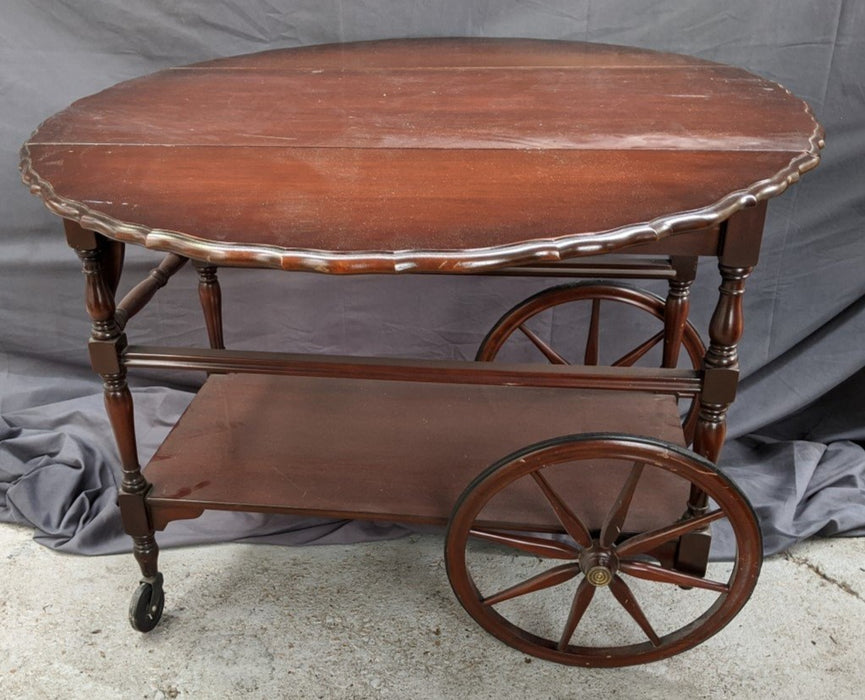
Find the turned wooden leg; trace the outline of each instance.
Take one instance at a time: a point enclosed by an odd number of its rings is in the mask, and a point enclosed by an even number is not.
[[[131,394],[127,384],[125,370],[115,374],[103,375],[105,391],[105,405],[118,447],[121,459],[122,479],[118,498],[124,529],[133,539],[133,552],[145,580],[156,578],[158,572],[158,548],[155,541],[154,532],[145,503],[145,497],[150,486],[141,471],[137,455],[137,446],[134,425],[134,409]]]
[[[738,380],[738,365],[737,346],[743,331],[742,298],[746,281],[752,267],[731,267],[720,264],[722,278],[719,299],[710,324],[710,343],[704,362],[704,385],[700,397],[700,407],[694,441],[694,451],[713,462],[717,462],[726,436],[726,417],[729,406],[734,399]],[[676,560],[678,568],[702,575],[706,570],[711,539],[708,530],[689,533],[680,539]],[[707,495],[700,489],[692,486],[687,507],[686,518],[704,515],[708,507]]]
[[[116,248],[106,244],[98,234],[84,229],[74,222],[65,221],[67,240],[81,259],[85,282],[85,304],[92,323],[89,345],[91,364],[103,380],[105,406],[119,452],[122,474],[118,499],[124,528],[133,539],[134,554],[146,583],[152,588],[157,585],[161,596],[161,578],[157,567],[158,552],[145,501],[149,485],[142,473],[138,458],[134,421],[134,407],[121,357],[126,345],[126,337],[117,321],[114,294],[119,273]]]
[[[221,290],[217,275],[217,267],[210,265],[196,263],[196,267],[199,277],[199,296],[211,348],[216,349],[224,349]]]
[[[710,343],[703,362],[704,380],[700,398],[701,406],[694,444],[694,450],[716,464],[725,438],[727,409],[735,398],[739,375],[738,344],[744,332],[743,299],[746,281],[757,261],[766,211],[765,201],[738,212],[726,222],[723,231],[723,242],[719,262],[721,281],[718,300],[711,319],[709,330]],[[694,508],[705,508],[705,496],[701,499],[692,499]]]
[[[151,532],[151,534],[133,537],[133,554],[140,567],[144,581],[149,582],[155,581],[159,574],[158,567],[158,558],[159,550],[154,536]]]
[[[102,266],[108,288],[112,296],[115,295],[121,278],[125,256],[125,244],[121,242],[101,237],[98,242],[102,251]]]
[[[710,342],[703,364],[704,377],[693,449],[714,463],[718,462],[726,434],[726,420],[728,409],[735,397],[739,378],[738,345],[744,330],[743,299],[746,281],[757,261],[765,214],[765,202],[739,212],[726,222],[724,229],[724,240],[719,263],[721,278],[718,300],[711,319],[709,329]],[[690,533],[680,540],[676,558],[678,568],[702,575],[706,571],[710,542],[709,531]],[[708,497],[699,488],[692,487],[685,517],[704,515],[708,506]]]
[[[737,346],[744,330],[743,307],[743,297],[746,279],[751,273],[752,267],[730,267],[722,263],[719,267],[722,277],[719,298],[710,323],[710,343],[704,362],[704,385],[700,396],[701,406],[695,439],[695,451],[712,461],[717,463],[726,433],[726,418],[727,410],[735,396],[739,370]]]
[[[737,346],[744,330],[743,309],[743,297],[746,281],[753,267],[730,267],[722,263],[719,267],[722,278],[719,299],[710,323],[710,343],[704,362],[704,384],[700,399],[700,410],[694,442],[695,451],[713,462],[717,462],[725,439],[727,410],[735,397],[739,370]],[[693,499],[689,506],[696,515],[706,507],[705,496]]]

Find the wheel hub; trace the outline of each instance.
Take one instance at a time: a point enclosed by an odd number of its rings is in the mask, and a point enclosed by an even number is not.
[[[602,587],[610,584],[618,568],[618,559],[611,549],[600,547],[596,541],[592,547],[584,551],[579,561],[581,570],[589,583],[596,587]]]

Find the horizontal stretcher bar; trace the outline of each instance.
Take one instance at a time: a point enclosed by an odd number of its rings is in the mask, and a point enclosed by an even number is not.
[[[675,279],[677,272],[668,259],[650,259],[625,256],[602,255],[587,261],[576,259],[561,262],[509,267],[488,271],[480,274],[495,276],[522,276],[555,277],[634,279]]]
[[[552,365],[548,364],[512,364],[487,362],[427,360],[296,354],[268,352],[200,349],[130,345],[122,355],[123,365],[133,368],[150,368],[269,374],[296,376],[353,378],[420,382],[573,388],[636,391],[683,396],[699,394],[702,384],[702,372],[682,369]]]

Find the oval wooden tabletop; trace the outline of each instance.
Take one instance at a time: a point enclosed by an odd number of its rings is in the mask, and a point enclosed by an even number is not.
[[[742,207],[778,194],[818,162],[823,133],[807,106],[779,85],[738,69],[684,56],[615,46],[535,40],[443,39],[381,41],[280,50],[192,65],[125,82],[77,102],[42,124],[22,149],[22,177],[53,212],[114,238],[222,264],[338,272],[471,271],[593,253],[718,223]]]

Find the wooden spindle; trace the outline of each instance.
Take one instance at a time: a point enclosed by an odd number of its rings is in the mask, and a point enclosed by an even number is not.
[[[152,269],[144,280],[131,289],[118,304],[115,315],[118,326],[123,330],[129,320],[139,312],[153,298],[157,291],[166,285],[168,281],[189,259],[172,253],[167,255],[156,268]]]
[[[224,349],[222,314],[222,297],[216,267],[211,265],[201,264],[195,264],[199,275],[199,296],[209,340],[210,347],[214,349]]]
[[[669,288],[665,306],[665,317],[662,367],[673,368],[677,367],[685,326],[688,319],[690,303],[690,291],[696,275],[697,261],[695,257],[674,257],[672,263],[676,273],[675,278],[669,280]]]

